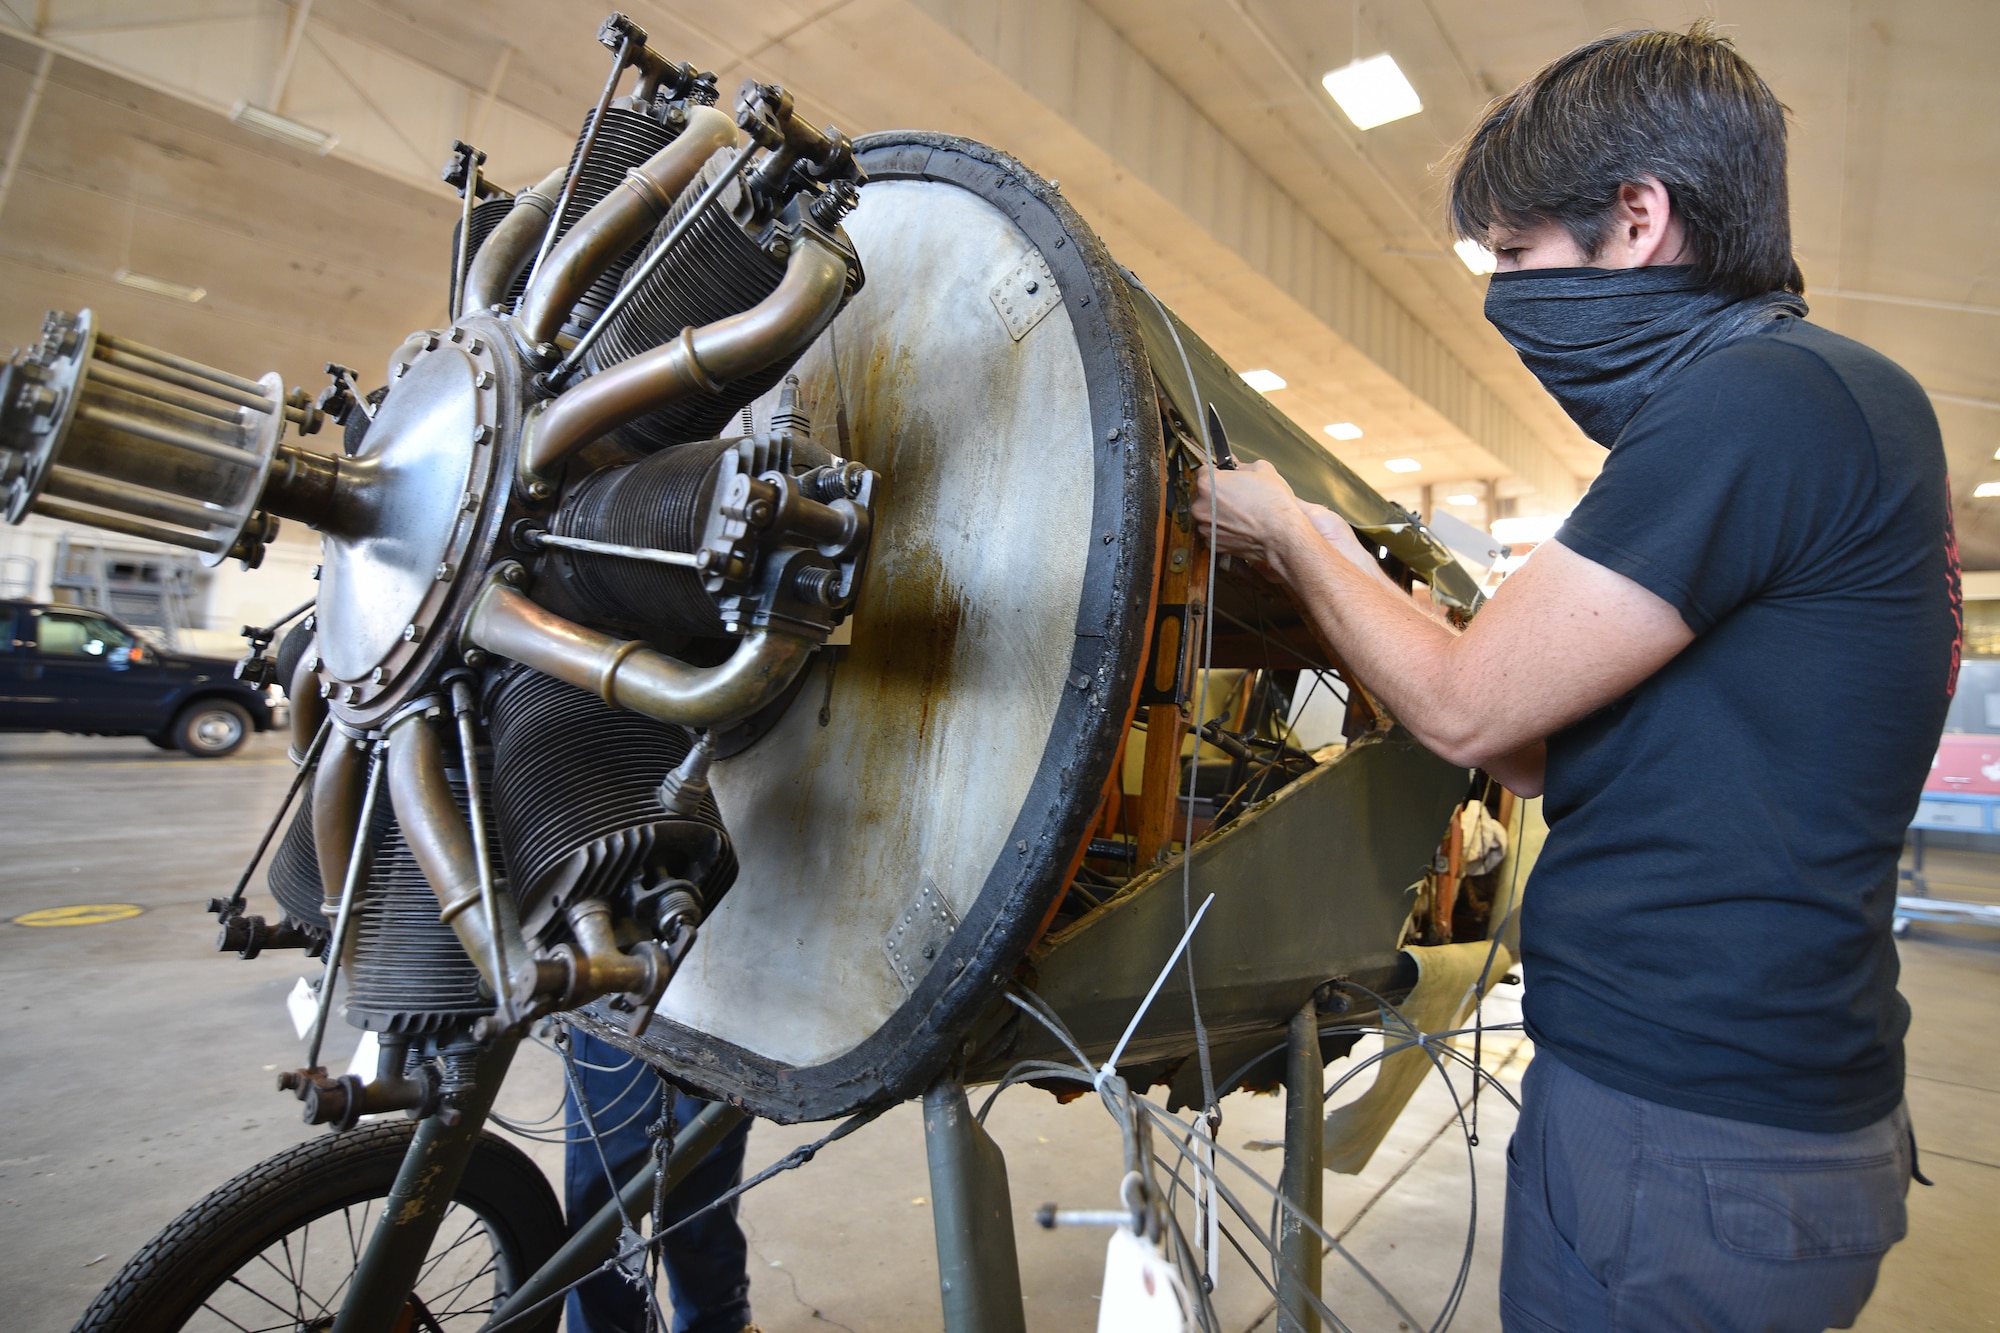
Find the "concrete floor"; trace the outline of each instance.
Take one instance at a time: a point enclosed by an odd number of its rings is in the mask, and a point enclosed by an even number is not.
[[[108,924],[51,929],[0,924],[0,1279],[9,1330],[64,1330],[127,1255],[205,1190],[307,1134],[292,1101],[271,1091],[272,1072],[301,1058],[282,1000],[305,969],[296,953],[246,963],[213,953],[214,926],[200,903],[227,890],[289,776],[276,738],[261,738],[236,759],[200,764],[136,742],[0,736],[0,923],[38,908],[93,902],[135,903],[144,914]],[[1921,926],[1903,944],[1904,988],[1916,1012],[1909,1044],[1910,1098],[1934,1188],[1912,1191],[1910,1238],[1892,1253],[1861,1329],[1904,1332],[2000,1328],[2000,1269],[1987,1258],[2000,1209],[2000,1042],[1988,1019],[2000,1009],[2000,934]],[[882,1331],[937,1328],[939,1315],[920,1117],[904,1106],[748,1196],[745,1207],[757,1320],[768,1333],[825,1328]],[[1505,1144],[1514,1116],[1502,1097],[1481,1098],[1479,1146],[1469,1152],[1445,1088],[1432,1079],[1361,1177],[1326,1177],[1325,1222],[1356,1260],[1428,1327],[1447,1298],[1467,1238],[1471,1163],[1479,1184],[1475,1249],[1455,1329],[1493,1331]],[[988,1124],[1008,1156],[1031,1329],[1093,1328],[1103,1260],[1102,1232],[1043,1232],[1029,1221],[1035,1206],[1112,1207],[1122,1166],[1117,1130],[1093,1098],[1065,1105],[1025,1087],[1003,1095]],[[1400,1330],[1406,1323],[1349,1263],[1327,1258],[1326,1299],[1355,1330]],[[1934,893],[2000,900],[2000,857],[1934,851],[1929,865]],[[1229,1254],[1216,1303],[1230,1332],[1273,1329],[1268,1296],[1247,1267]],[[535,1051],[517,1063],[502,1109],[532,1120],[560,1101],[560,1073],[552,1057]],[[1238,1096],[1225,1103],[1224,1147],[1280,1135],[1279,1099]],[[750,1139],[753,1168],[820,1133],[820,1128],[759,1126]],[[1514,1083],[1532,1052],[1504,1032],[1485,1043],[1486,1065]],[[1518,996],[1503,992],[1487,1005],[1489,1022],[1513,1018]],[[1276,1177],[1276,1154],[1245,1154],[1266,1175]],[[560,1169],[552,1147],[528,1145],[547,1170]],[[353,1037],[340,1029],[328,1051],[343,1060]]]

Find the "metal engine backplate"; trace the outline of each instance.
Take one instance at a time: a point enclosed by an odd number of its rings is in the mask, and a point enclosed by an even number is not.
[[[760,741],[716,766],[711,781],[742,862],[736,886],[707,924],[638,1049],[676,1078],[780,1120],[819,1119],[921,1088],[1014,967],[1060,888],[1110,771],[1140,670],[1161,518],[1161,445],[1152,382],[1122,284],[1100,241],[1050,186],[993,149],[941,136],[904,134],[862,140],[857,152],[871,179],[848,225],[871,281],[797,365],[816,440],[837,451],[843,402],[854,455],[885,479],[849,648],[822,652],[792,707]],[[1017,336],[990,293],[1031,259],[1051,276],[1060,300]],[[898,923],[927,885],[943,907],[939,928],[908,950]],[[753,409],[760,425],[775,405],[767,397]]]

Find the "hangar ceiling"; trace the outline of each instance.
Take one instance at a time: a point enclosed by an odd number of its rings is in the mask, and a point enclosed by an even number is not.
[[[1484,285],[1451,255],[1440,219],[1438,161],[1486,100],[1572,44],[1628,26],[1676,26],[1713,11],[1794,111],[1794,225],[1817,320],[1883,348],[1932,392],[1951,453],[1967,564],[2000,568],[2000,502],[1972,499],[1974,484],[2000,475],[2000,301],[1990,239],[2000,117],[2000,7],[1977,0],[1716,0],[1414,0],[741,0],[726,10],[694,0],[628,4],[660,49],[716,71],[726,91],[746,76],[786,83],[813,113],[853,134],[903,125],[954,131],[996,143],[1056,179],[1122,258],[1238,366],[1272,368],[1289,383],[1271,399],[1384,490],[1412,505],[1494,485],[1521,513],[1565,509],[1600,460],[1478,316]],[[604,0],[0,0],[0,322],[0,340],[24,340],[47,307],[90,304],[129,334],[242,370],[275,365],[293,382],[316,383],[324,360],[347,361],[373,381],[387,348],[442,315],[446,240],[456,202],[435,178],[450,139],[466,136],[488,151],[495,178],[519,186],[559,163],[603,78],[605,55],[591,40]],[[1426,103],[1418,116],[1356,131],[1318,88],[1321,72],[1384,49],[1395,55]],[[244,102],[338,137],[327,156],[252,133],[228,118]],[[204,289],[198,303],[126,285],[133,277]],[[1337,444],[1319,429],[1339,420],[1362,426],[1362,438]],[[1392,456],[1421,462],[1413,476],[1383,469]]]

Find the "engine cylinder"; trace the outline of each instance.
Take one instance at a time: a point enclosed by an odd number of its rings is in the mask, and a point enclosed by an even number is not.
[[[547,943],[558,931],[563,906],[583,898],[612,896],[640,882],[674,878],[694,882],[710,909],[735,879],[737,864],[712,795],[704,798],[694,818],[675,817],[662,806],[658,793],[661,782],[687,755],[691,743],[684,729],[610,707],[595,695],[529,669],[504,675],[490,693],[487,712],[494,750],[493,805],[520,906],[524,932]]]
[[[597,472],[575,488],[555,517],[552,528],[558,534],[626,545],[691,552],[697,549],[711,502],[717,460],[732,446],[726,441],[705,441],[661,452],[634,465]],[[719,639],[726,633],[715,603],[693,569],[565,550],[556,559],[567,576],[566,602],[588,610],[590,617],[647,629],[656,638],[684,635]]]
[[[621,183],[628,171],[652,157],[678,137],[679,128],[666,125],[647,113],[613,105],[605,111],[605,119],[566,208],[555,224],[557,242],[592,208]],[[576,337],[593,325],[620,286],[627,270],[645,247],[641,241],[612,263],[597,279],[580,300],[564,325],[565,331]],[[587,117],[572,153],[570,168],[573,175],[590,125]],[[525,290],[526,269],[516,283]],[[519,290],[509,294],[518,300]]]
[[[415,858],[387,801],[377,806],[375,843],[366,893],[356,902],[351,930],[354,947],[346,1004],[347,1021],[363,1028],[398,1034],[430,1033],[465,1025],[493,1011],[492,999],[482,992],[480,973],[452,928],[439,919],[439,900]],[[447,773],[462,818],[469,810],[462,768]],[[489,847],[498,843],[491,803],[486,818]]]
[[[466,260],[467,266],[514,206],[514,195],[497,195],[476,203],[470,214],[470,247]],[[454,223],[452,243],[452,266],[447,275],[449,301],[457,298],[456,284],[459,273],[459,249],[464,223]],[[510,307],[525,290],[526,270],[525,265],[506,296]]]
[[[697,220],[668,257],[607,326],[584,360],[593,374],[674,339],[686,328],[702,326],[749,309],[773,293],[785,274],[785,261],[768,253],[734,216],[739,209],[747,210],[740,181],[725,187],[722,197]],[[756,372],[723,385],[719,391],[686,398],[622,427],[617,438],[646,451],[716,436],[742,408],[775,386],[797,358],[789,355]],[[720,153],[703,167],[642,247],[649,256],[729,163],[729,155]]]
[[[330,925],[323,911],[323,893],[315,847],[309,785],[305,790],[305,797],[282,838],[267,870],[267,887],[281,909],[283,922],[322,946],[330,934]]]

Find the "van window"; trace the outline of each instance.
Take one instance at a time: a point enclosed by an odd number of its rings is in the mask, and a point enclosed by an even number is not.
[[[36,641],[39,652],[45,655],[104,658],[117,648],[131,645],[132,637],[122,629],[99,617],[57,612],[43,612],[37,619]]]

